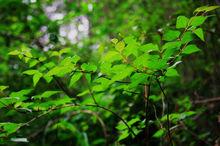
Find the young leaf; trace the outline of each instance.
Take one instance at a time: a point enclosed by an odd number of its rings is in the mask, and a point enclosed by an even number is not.
[[[81,78],[83,74],[80,72],[76,72],[72,75],[69,86],[71,87]]]
[[[188,45],[183,51],[182,53],[185,54],[190,54],[200,51],[200,49],[195,45]]]
[[[197,8],[194,12],[194,13],[197,12],[207,12],[220,8],[220,6],[204,6]]]
[[[177,19],[176,24],[176,28],[186,28],[188,24],[189,20],[190,19],[184,16],[178,16]]]
[[[195,30],[194,32],[202,41],[206,41],[204,40],[204,36],[203,29],[202,28],[199,28]]]
[[[119,52],[123,51],[123,50],[125,47],[125,43],[122,41],[118,42],[115,46],[116,50],[120,51]]]
[[[114,38],[110,40],[112,41],[111,42],[116,45],[118,43],[118,39]]]

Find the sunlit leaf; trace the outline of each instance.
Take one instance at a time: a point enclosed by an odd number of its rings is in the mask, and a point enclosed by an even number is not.
[[[83,74],[80,72],[76,72],[72,75],[69,86],[72,87],[73,87],[74,84],[81,78]]]
[[[206,41],[204,40],[204,36],[203,29],[201,28],[197,28],[199,29],[194,30],[194,32],[202,41]]]
[[[176,24],[176,28],[186,28],[188,24],[189,20],[187,17],[183,16],[178,16],[177,19]]]
[[[178,38],[180,34],[180,32],[175,30],[169,30],[165,31],[165,32],[163,36],[163,40],[168,41],[172,41]]]
[[[36,85],[40,79],[43,75],[42,73],[38,72],[34,74],[33,79],[33,85],[36,86]]]
[[[195,45],[189,45],[181,52],[184,54],[190,54],[195,53],[200,51],[200,49]]]
[[[206,16],[196,16],[192,17],[189,21],[190,21],[190,26],[195,26],[195,27],[199,26],[204,23],[207,18]]]

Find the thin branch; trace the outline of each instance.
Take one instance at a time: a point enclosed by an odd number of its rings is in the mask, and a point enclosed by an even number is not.
[[[169,115],[170,113],[169,108],[170,104],[169,106],[169,101],[165,93],[163,88],[162,87],[158,78],[156,78],[156,80],[162,93],[163,93],[164,98],[166,99],[167,107],[167,127],[168,135],[170,143],[171,146],[173,146],[173,145],[170,129],[170,124]]]
[[[212,146],[213,145],[207,142],[208,141],[201,139],[199,136],[198,138],[198,134],[193,132],[194,131],[192,131],[185,125],[183,121],[180,121],[181,124],[186,131],[187,131],[198,140],[202,142],[208,146]]]
[[[201,100],[197,100],[193,101],[193,103],[198,104],[202,104],[212,102],[220,102],[220,97],[215,97],[213,98]]]
[[[84,72],[83,75],[86,81],[88,89],[89,89],[89,93],[93,100],[94,104],[98,105],[98,104],[96,100],[92,90],[89,83],[86,78]]]
[[[145,85],[144,88],[144,95],[145,109],[145,142],[146,146],[150,145],[149,144],[149,103],[150,89],[150,85]]]
[[[128,124],[123,118],[113,111],[105,107],[99,105],[93,104],[87,104],[83,105],[77,104],[66,104],[66,105],[58,107],[52,108],[45,112],[33,118],[25,123],[22,124],[19,129],[25,126],[29,126],[31,123],[40,118],[48,114],[53,111],[68,107],[72,107],[76,106],[74,107],[78,106],[80,107],[83,106],[92,107],[96,107],[102,109],[111,113],[125,124],[129,131],[130,132],[135,136],[136,136],[136,135],[129,125]]]
[[[96,107],[100,108],[111,113],[116,117],[119,119],[125,124],[129,131],[130,132],[135,136],[136,136],[136,135],[132,129],[128,124],[123,118],[113,111],[109,109],[102,106],[98,105],[97,105],[88,104],[84,106],[89,106]]]

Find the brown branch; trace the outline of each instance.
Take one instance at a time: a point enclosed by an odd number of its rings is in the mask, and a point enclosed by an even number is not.
[[[215,97],[213,98],[201,100],[199,100],[191,101],[195,104],[201,104],[213,102],[220,102],[220,97]]]
[[[150,85],[145,85],[144,88],[144,96],[145,110],[144,108],[145,112],[145,131],[144,129],[145,133],[145,142],[146,146],[149,146],[149,103],[150,89]]]
[[[168,135],[170,143],[171,146],[173,146],[173,141],[171,136],[170,127],[170,122],[169,115],[170,113],[169,108],[170,104],[169,106],[169,101],[165,93],[163,88],[162,87],[158,78],[156,78],[156,80],[162,93],[163,93],[164,98],[166,99],[167,107],[167,127]]]

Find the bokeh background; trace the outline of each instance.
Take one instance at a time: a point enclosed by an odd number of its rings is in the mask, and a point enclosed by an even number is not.
[[[133,35],[142,43],[152,42],[160,45],[161,34],[166,27],[174,27],[177,15],[192,16],[194,10],[198,7],[205,5],[219,5],[220,1],[216,0],[0,0],[0,84],[6,84],[10,85],[8,91],[18,91],[32,86],[32,79],[21,75],[24,70],[29,68],[17,58],[7,55],[11,50],[25,46],[32,48],[36,55],[52,50],[60,50],[66,48],[70,50],[72,55],[76,54],[80,55],[83,62],[91,62],[97,64],[105,51],[112,47],[110,40],[113,38],[118,38]],[[167,93],[172,96],[172,111],[183,111],[189,109],[195,109],[201,113],[189,120],[186,124],[190,127],[190,131],[177,131],[174,138],[179,143],[178,146],[208,145],[219,146],[220,140],[220,115],[219,111],[220,99],[220,47],[220,11],[216,10],[206,23],[202,26],[205,32],[205,42],[202,42],[198,39],[196,43],[202,51],[198,54],[193,55],[184,59],[184,61],[178,68],[181,77],[167,83]],[[90,116],[82,114],[76,114],[71,122],[64,124],[66,127],[78,129],[74,131],[52,128],[46,131],[45,130],[48,121],[55,117],[47,117],[34,123],[31,127],[23,130],[21,136],[25,133],[31,142],[19,144],[10,143],[7,145],[28,145],[32,146],[43,145],[75,145],[79,146],[96,145],[104,145],[103,135],[98,124]],[[113,98],[109,97],[116,112],[126,117],[129,114],[134,115],[140,111],[141,104],[141,100],[129,98],[125,100],[125,96],[120,94],[120,92],[115,92]],[[116,140],[117,131],[110,128],[116,126],[118,122],[114,117],[105,114],[104,120],[107,124],[108,130],[111,134],[109,140],[112,145],[120,145]],[[7,120],[16,121],[21,121],[27,118],[19,114],[10,113],[4,110],[0,112],[0,122]],[[54,84],[47,85],[42,81],[37,86],[34,92],[40,92],[46,88],[54,89]],[[143,135],[140,134],[135,140],[127,139],[121,145],[135,145],[136,141],[143,139]],[[156,139],[152,139],[151,145],[163,145]],[[76,93],[83,89],[83,84],[74,89]],[[155,131],[155,127],[152,126],[150,130]],[[0,96],[5,96],[1,92]],[[161,105],[157,105],[159,109]]]

